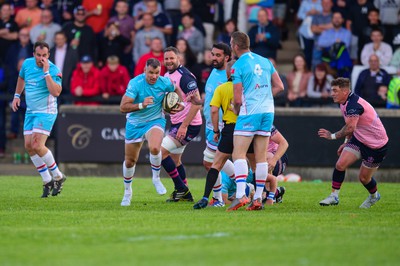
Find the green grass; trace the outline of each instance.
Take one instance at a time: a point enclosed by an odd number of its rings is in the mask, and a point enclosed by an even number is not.
[[[130,207],[120,207],[123,190],[122,180],[118,178],[69,178],[61,195],[41,200],[41,186],[39,177],[1,176],[0,181],[0,265],[256,265],[398,265],[400,258],[399,252],[400,240],[400,211],[397,194],[400,184],[380,183],[378,188],[383,198],[373,208],[366,210],[357,208],[368,195],[360,183],[345,183],[342,188],[340,205],[333,207],[319,207],[318,202],[330,193],[330,183],[284,183],[287,190],[283,203],[258,212],[248,212],[243,209],[229,213],[219,208],[209,208],[202,210],[192,210],[192,203],[165,203],[166,196],[157,196],[150,179],[137,179],[133,181],[134,196]],[[192,180],[188,181],[196,201],[201,197],[205,179]],[[173,189],[171,180],[162,179],[168,190]]]

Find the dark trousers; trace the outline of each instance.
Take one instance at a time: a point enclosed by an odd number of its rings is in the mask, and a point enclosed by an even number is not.
[[[5,150],[6,144],[6,113],[7,101],[5,100],[0,100],[0,150]],[[0,95],[5,93],[0,91]]]
[[[20,131],[21,121],[25,115],[26,109],[26,105],[25,101],[21,101],[20,107],[19,108],[17,112],[15,112],[11,111],[11,130],[10,128],[11,133],[16,133],[14,134],[18,135]]]
[[[314,40],[305,38],[304,37],[300,35],[299,37],[302,39],[300,41],[303,45],[303,51],[306,61],[308,68],[311,69],[312,63],[313,52],[314,46]]]

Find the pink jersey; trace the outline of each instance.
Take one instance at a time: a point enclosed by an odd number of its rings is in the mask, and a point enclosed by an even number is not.
[[[388,141],[388,137],[385,129],[378,115],[372,106],[365,100],[352,92],[349,96],[345,104],[339,106],[346,122],[351,117],[358,117],[358,121],[355,129],[353,133],[354,137],[368,147],[372,149],[378,149],[384,146]]]
[[[275,127],[274,124],[271,129],[271,137],[270,137],[267,151],[273,154],[275,154],[279,146],[276,142],[272,141],[271,139],[274,135],[278,133],[278,131]]]
[[[164,76],[170,78],[174,84],[178,91],[179,89],[184,97],[182,100],[186,103],[184,110],[175,114],[170,116],[172,124],[182,123],[186,117],[192,105],[190,102],[186,102],[186,96],[194,93],[198,92],[198,88],[195,76],[187,69],[183,66],[179,66],[175,71],[171,73],[167,72]],[[200,111],[198,111],[194,118],[190,123],[190,125],[202,125],[202,119]]]

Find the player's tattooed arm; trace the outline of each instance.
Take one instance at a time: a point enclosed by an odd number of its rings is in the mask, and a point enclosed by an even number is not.
[[[190,102],[195,105],[201,105],[201,107],[204,103],[204,99],[202,99],[202,97],[195,91],[191,93],[188,93],[186,96],[186,102]]]
[[[359,118],[358,116],[353,116],[355,117],[348,117],[348,118],[345,125],[344,125],[342,129],[335,133],[336,138],[341,138],[345,137],[349,138],[352,135],[356,128],[357,123]]]
[[[180,101],[183,101],[184,97],[182,90],[181,90],[177,87],[175,86],[174,88],[176,89],[174,90],[178,95],[180,99]]]
[[[322,138],[328,139],[329,140],[333,140],[345,137],[348,139],[351,137],[356,127],[358,120],[358,116],[353,116],[355,117],[349,117],[346,122],[345,126],[340,130],[336,132],[333,133],[328,130],[322,128],[318,130],[318,135]]]

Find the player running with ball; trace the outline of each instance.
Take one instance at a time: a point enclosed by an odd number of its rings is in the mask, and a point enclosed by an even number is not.
[[[144,74],[139,75],[129,82],[126,92],[121,101],[119,110],[123,113],[127,113],[126,117],[125,154],[125,160],[123,164],[123,170],[124,184],[125,188],[121,206],[128,206],[131,204],[132,192],[132,187],[131,183],[135,172],[135,168],[141,148],[145,139],[147,140],[150,152],[150,163],[153,165],[160,165],[161,161],[161,144],[164,134],[166,122],[165,118],[162,112],[162,102],[166,92],[174,91],[175,87],[169,78],[164,77],[160,77],[161,63],[156,59],[152,58],[147,60]],[[184,108],[179,105],[172,111],[172,113],[181,111]]]

